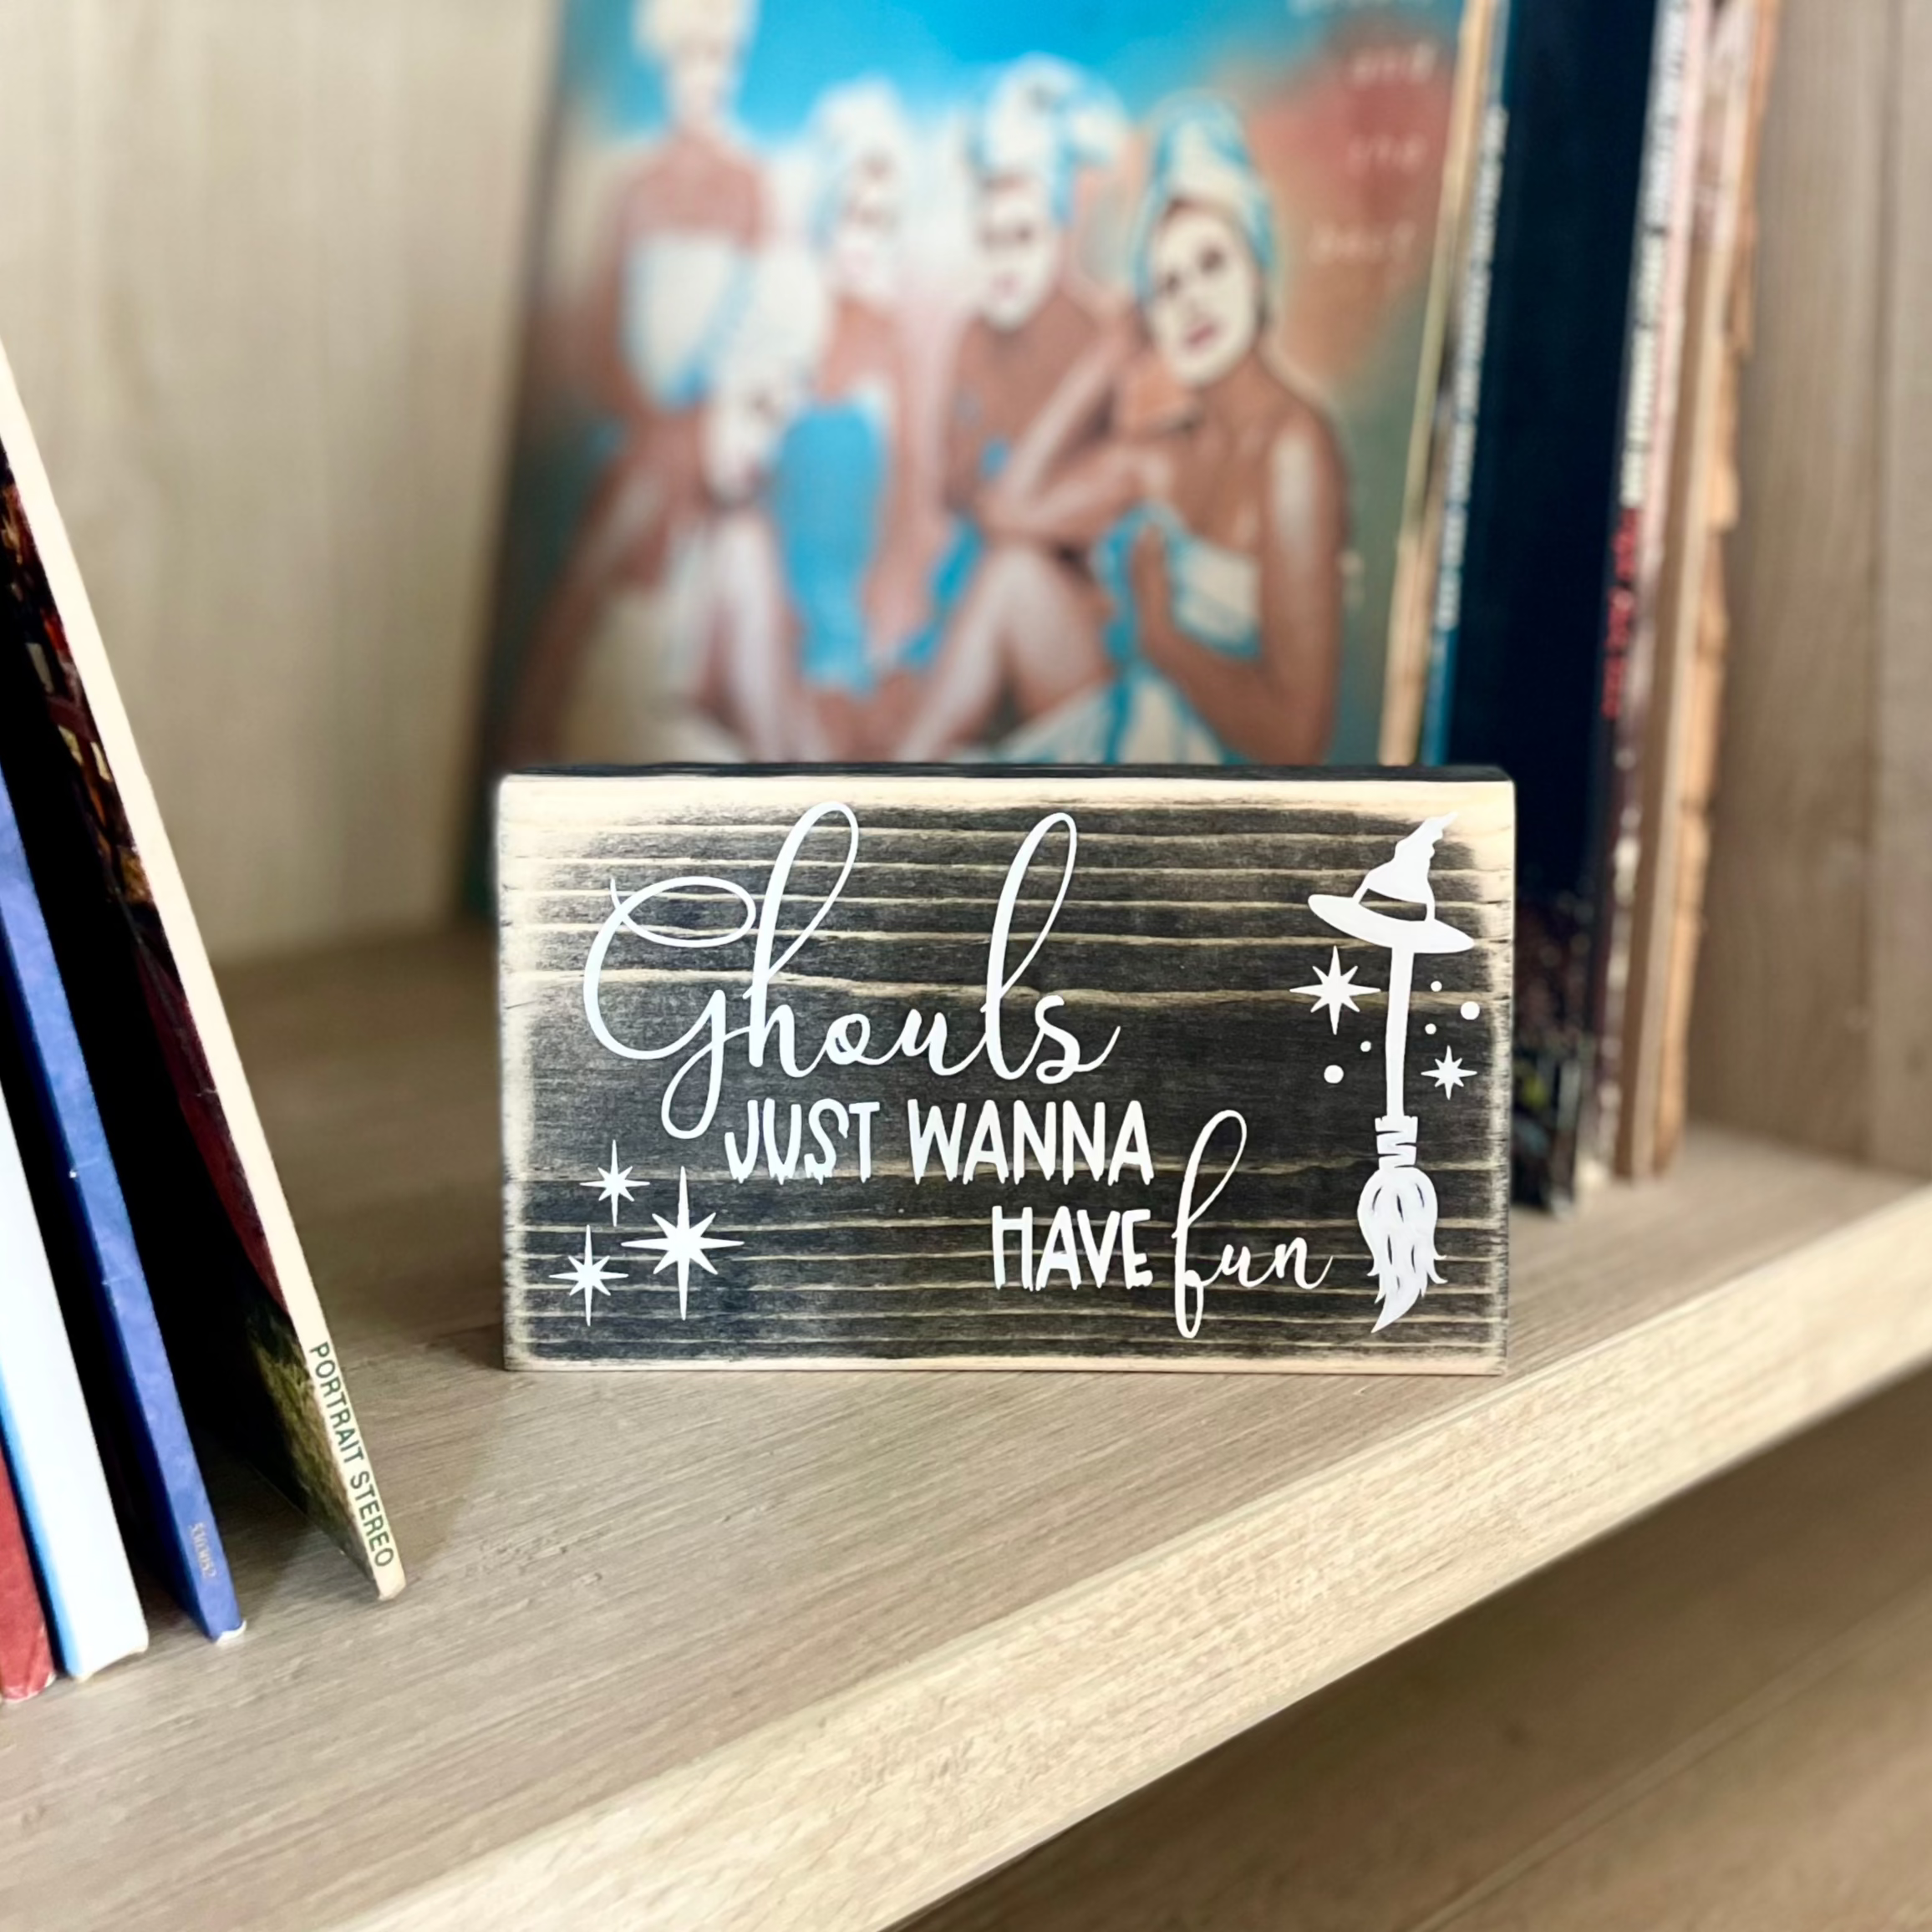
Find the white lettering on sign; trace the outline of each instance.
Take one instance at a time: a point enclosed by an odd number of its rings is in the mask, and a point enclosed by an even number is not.
[[[730,1045],[743,1040],[746,1065],[762,1070],[775,1041],[775,1070],[792,1080],[804,1079],[821,1065],[883,1066],[896,1058],[923,1059],[936,1078],[953,1079],[984,1057],[996,1078],[1056,1085],[1103,1065],[1120,1037],[1117,1026],[1099,1052],[1085,1057],[1078,1035],[1053,1018],[1065,1004],[1060,994],[1045,993],[1033,1003],[1033,1037],[1019,1060],[1011,1060],[1005,1035],[1005,1004],[1050,933],[1072,882],[1077,857],[1078,831],[1072,815],[1060,811],[1044,816],[1022,841],[1008,871],[989,938],[979,1038],[968,1052],[949,1060],[948,1018],[906,1009],[890,1047],[872,1055],[872,1019],[861,1012],[843,1014],[831,1023],[811,1060],[800,1063],[796,1015],[789,1003],[772,1003],[774,985],[823,923],[841,894],[858,857],[861,836],[857,816],[843,803],[823,803],[807,810],[792,826],[769,874],[761,903],[734,882],[701,875],[678,877],[622,894],[612,881],[612,908],[592,941],[582,974],[584,1013],[593,1035],[606,1050],[627,1060],[658,1063],[690,1050],[672,1074],[660,1100],[660,1120],[666,1133],[680,1141],[700,1138],[714,1124]],[[745,1024],[731,1027],[726,988],[713,987],[697,1019],[672,1040],[648,1046],[619,1039],[605,1017],[603,982],[613,948],[623,935],[648,947],[708,951],[735,944],[756,928]],[[829,819],[843,821],[847,851],[837,878],[783,952],[775,951],[783,902],[800,850],[812,830]],[[1006,964],[1014,917],[1028,872],[1050,834],[1065,832],[1065,847],[1058,891],[1041,927],[1017,965]],[[743,916],[727,931],[694,933],[639,923],[637,914],[652,902],[695,893],[719,893],[736,904]],[[704,1098],[694,1119],[679,1119],[679,1092],[694,1073],[704,1079]],[[765,1119],[763,1134],[777,1175],[771,1120]]]

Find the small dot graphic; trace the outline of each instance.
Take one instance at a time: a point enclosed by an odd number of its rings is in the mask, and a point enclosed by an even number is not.
[[[1479,1017],[1481,1011],[1479,1004],[1472,1000],[1462,1003],[1460,1010],[1461,1017],[1466,1020],[1474,1020]]]
[[[1345,1076],[1341,1065],[1330,1064],[1325,1070],[1324,1076],[1326,1082],[1330,1085],[1340,1084]]]
[[[1439,980],[1435,980],[1431,982],[1431,991],[1439,993],[1442,990],[1442,983]]]
[[[1434,1035],[1437,1030],[1435,1023],[1427,1023],[1425,1027],[1425,1033],[1428,1035]]]
[[[1373,1042],[1369,1040],[1364,1040],[1360,1044],[1360,1050],[1365,1053],[1371,1052],[1373,1046]]]

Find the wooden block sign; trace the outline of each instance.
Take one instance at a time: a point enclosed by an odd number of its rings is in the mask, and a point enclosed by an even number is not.
[[[1505,1334],[1513,801],[1495,775],[719,768],[512,777],[501,794],[500,852],[509,1362],[518,1367],[852,1366],[1487,1370],[1500,1365]]]

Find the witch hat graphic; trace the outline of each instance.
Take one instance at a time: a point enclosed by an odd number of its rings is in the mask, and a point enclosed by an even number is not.
[[[1309,907],[1324,923],[1347,936],[1388,949],[1391,957],[1385,1046],[1385,1111],[1375,1122],[1378,1166],[1365,1184],[1358,1205],[1357,1222],[1369,1248],[1381,1309],[1374,1329],[1378,1333],[1414,1308],[1431,1283],[1441,1284],[1435,1238],[1439,1209],[1433,1182],[1416,1164],[1417,1121],[1404,1111],[1403,1085],[1414,960],[1420,954],[1449,954],[1471,949],[1475,938],[1438,918],[1430,872],[1436,848],[1453,814],[1430,818],[1397,842],[1391,859],[1369,871],[1352,897],[1311,894]],[[1421,908],[1420,915],[1391,912],[1368,902],[1370,894],[1400,905]]]

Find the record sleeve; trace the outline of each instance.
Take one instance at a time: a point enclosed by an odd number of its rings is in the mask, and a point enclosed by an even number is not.
[[[1398,547],[1411,480],[1431,434],[1474,97],[1465,0],[1240,1],[1155,19],[1119,0],[1061,13],[1003,1],[573,0],[562,9],[552,135],[531,267],[522,403],[503,531],[483,735],[484,774],[536,764],[695,760],[957,760],[1108,765],[1370,762],[1381,740]]]
[[[1635,755],[1638,705],[1625,706],[1636,628],[1638,572],[1650,562],[1645,511],[1660,465],[1652,435],[1680,318],[1680,242],[1689,207],[1678,163],[1685,74],[1703,0],[1607,8],[1579,0],[1513,7],[1506,89],[1508,122],[1465,519],[1452,526],[1462,548],[1453,625],[1436,658],[1426,754],[1502,766],[1520,788],[1514,1161],[1518,1197],[1546,1206],[1565,1206],[1596,1164],[1591,1088],[1604,1031],[1620,1014],[1609,932],[1640,795],[1619,758]]]
[[[55,1279],[89,1390],[91,1414],[120,1478],[123,1505],[176,1597],[211,1639],[236,1635],[242,1622],[222,1545],[189,1431],[114,1160],[5,778],[0,775],[0,987],[18,1047],[16,1090],[23,1101],[16,1131],[38,1116],[28,1172],[40,1176],[39,1219],[56,1244]]]
[[[43,1613],[13,1484],[4,1467],[0,1465],[0,1698],[8,1702],[26,1701],[38,1694],[53,1680],[53,1667],[46,1620]]]
[[[196,923],[10,372],[0,356],[0,765],[13,788],[62,974],[78,989],[74,1014],[96,1078],[106,1130],[187,1406],[341,1543],[386,1597],[403,1588],[403,1568],[369,1453],[232,1036]]]

